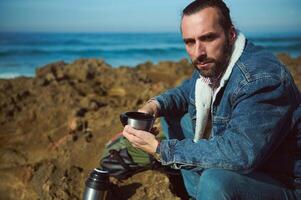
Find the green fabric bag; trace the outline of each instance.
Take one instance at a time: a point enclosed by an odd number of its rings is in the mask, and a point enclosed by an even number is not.
[[[119,133],[109,141],[106,145],[100,160],[100,164],[103,169],[109,171],[110,175],[118,179],[125,179],[135,174],[136,173],[150,169],[158,168],[161,164],[152,157],[152,156],[141,150],[132,146],[128,140]]]
[[[139,149],[132,146],[128,140],[119,133],[114,137],[106,144],[102,155],[100,160],[100,164],[103,169],[109,172],[110,176],[114,177],[119,180],[123,180],[128,178],[139,172],[145,171],[150,169],[159,171],[167,175],[171,183],[170,188],[172,192],[182,199],[188,199],[187,191],[186,193],[185,189],[184,184],[179,170],[172,169],[167,166],[162,166],[161,163],[156,160],[150,155]],[[164,138],[162,133],[157,136],[159,140]]]

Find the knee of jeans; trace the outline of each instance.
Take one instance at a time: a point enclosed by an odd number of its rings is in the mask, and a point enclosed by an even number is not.
[[[231,190],[235,189],[232,186],[233,181],[234,177],[233,176],[233,172],[221,169],[206,169],[202,174],[199,181],[197,194],[198,198],[196,199],[202,199],[201,195],[206,195],[206,197],[212,197],[210,198],[217,197],[223,197],[230,196],[234,192]]]

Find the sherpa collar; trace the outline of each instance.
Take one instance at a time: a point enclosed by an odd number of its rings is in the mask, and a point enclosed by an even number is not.
[[[246,38],[243,34],[239,32],[235,42],[232,54],[228,65],[225,71],[220,80],[219,86],[213,91],[213,89],[208,82],[205,78],[200,75],[200,78],[197,80],[195,88],[196,116],[196,123],[194,141],[195,142],[204,137],[204,132],[206,127],[211,106],[220,90],[225,84],[229,78],[233,68],[235,64],[243,52],[245,45]]]

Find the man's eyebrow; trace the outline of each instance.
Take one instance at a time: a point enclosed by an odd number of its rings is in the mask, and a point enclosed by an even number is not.
[[[183,38],[183,41],[186,42],[194,41],[194,39],[192,38]]]
[[[216,37],[218,34],[214,32],[210,32],[206,33],[198,37],[198,39],[202,39],[200,40],[204,39],[207,39],[209,37]]]
[[[208,32],[198,37],[197,39],[201,40],[205,40],[209,38],[207,37],[214,38],[218,35],[218,34],[214,32]],[[183,41],[186,42],[194,41],[196,39],[192,38],[183,38]]]

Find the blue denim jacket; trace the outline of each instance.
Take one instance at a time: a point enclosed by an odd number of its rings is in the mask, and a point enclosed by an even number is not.
[[[248,173],[256,169],[264,170],[275,175],[290,177],[301,177],[301,161],[300,157],[301,135],[301,121],[300,93],[287,69],[274,56],[263,49],[247,41],[244,51],[240,58],[235,65],[228,81],[217,95],[211,109],[212,125],[212,132],[209,140],[202,139],[195,144],[192,138],[162,140],[160,144],[161,163],[165,165],[171,165],[176,168],[200,171],[207,168],[221,168],[236,171],[240,173]],[[195,85],[200,73],[195,71],[190,79],[183,82],[180,86],[167,91],[155,98],[160,103],[160,115],[179,118],[188,112],[191,118],[193,127],[195,128],[196,115],[195,96]]]

